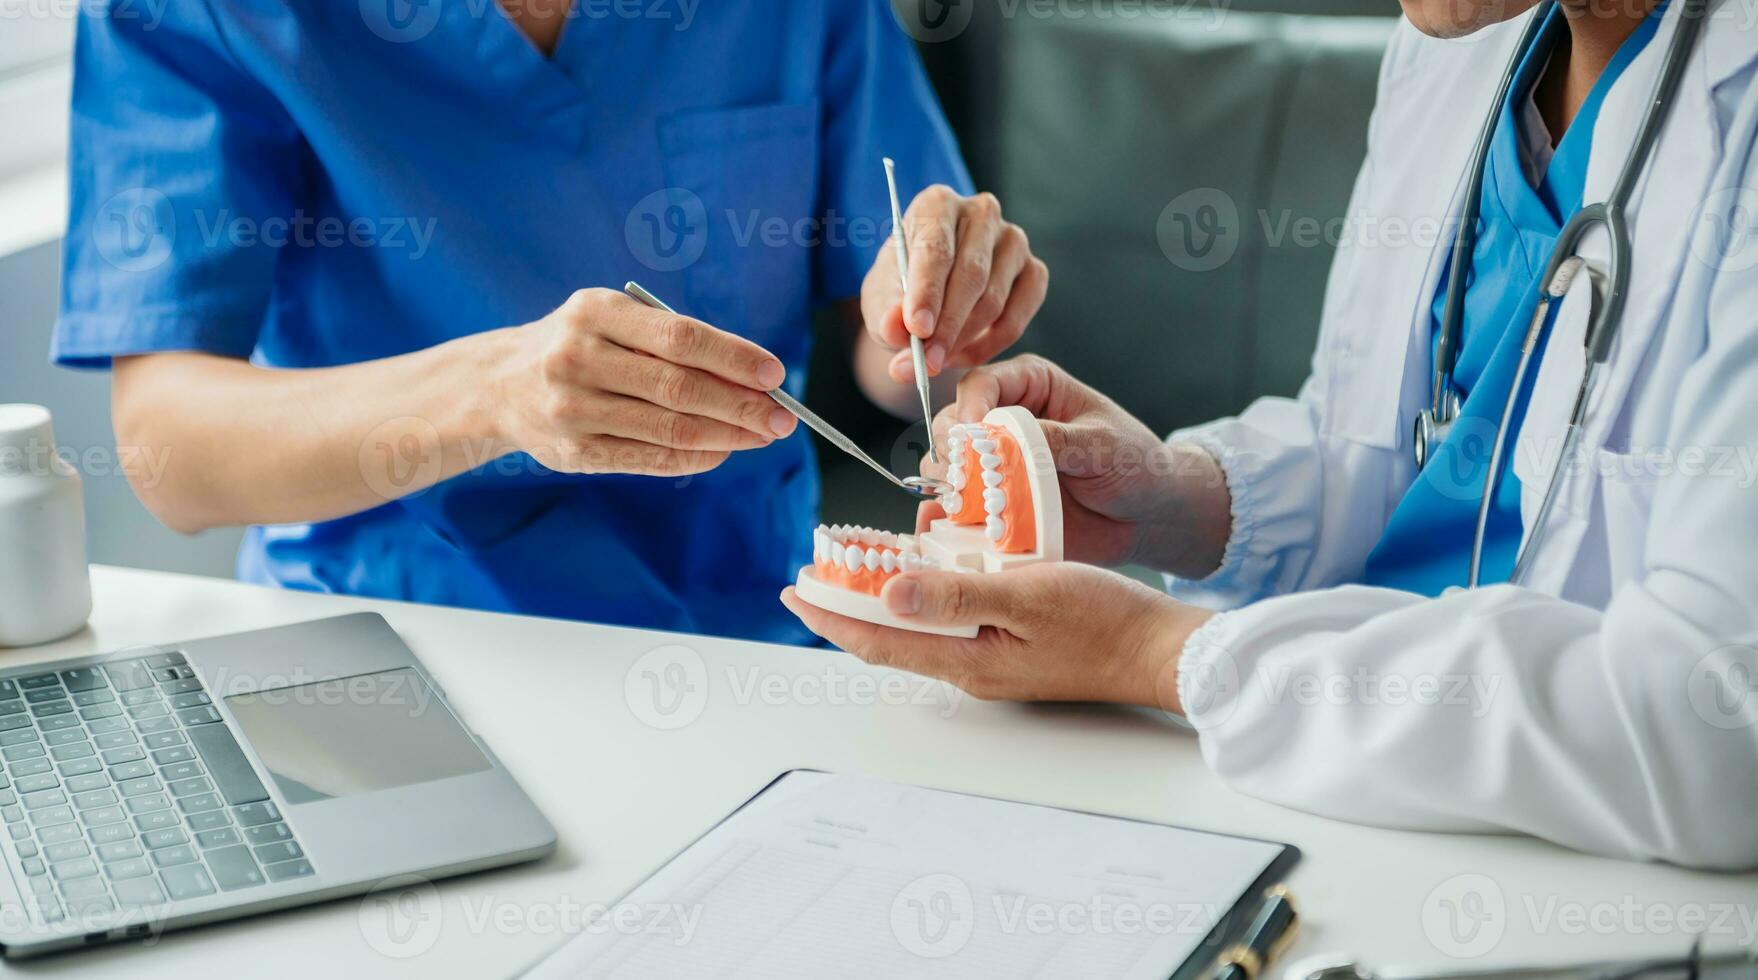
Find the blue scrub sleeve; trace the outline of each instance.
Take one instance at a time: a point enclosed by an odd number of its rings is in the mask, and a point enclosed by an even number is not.
[[[888,155],[896,160],[899,191],[904,209],[920,190],[940,182],[968,195],[973,185],[956,142],[911,41],[894,19],[888,0],[831,3],[822,89],[823,174],[820,209],[827,226],[816,258],[816,301],[826,303],[860,295],[862,282],[890,228],[890,212],[881,159]]]
[[[65,366],[106,368],[112,356],[188,349],[238,357],[250,356],[269,306],[278,254],[300,197],[304,142],[278,100],[233,58],[208,5],[202,0],[157,5],[155,21],[138,4],[82,3],[75,52],[70,137],[70,213],[65,245],[61,311],[52,344],[51,359]]]

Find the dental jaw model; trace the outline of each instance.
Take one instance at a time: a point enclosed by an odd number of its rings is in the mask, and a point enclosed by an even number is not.
[[[1021,565],[1062,559],[1062,516],[1054,461],[1036,420],[1025,408],[1007,407],[991,410],[982,422],[954,425],[945,447],[951,491],[939,499],[947,517],[933,521],[928,531],[915,536],[847,526],[819,526],[814,534],[814,563],[800,570],[795,589],[801,600],[828,611],[883,626],[964,638],[976,637],[978,626],[940,626],[909,621],[892,615],[879,597],[886,582],[901,572],[925,569],[975,574],[998,572]]]

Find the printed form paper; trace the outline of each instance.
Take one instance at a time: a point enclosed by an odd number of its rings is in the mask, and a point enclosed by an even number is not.
[[[1282,851],[1282,845],[895,784],[861,777],[802,771],[788,774],[665,866],[527,975],[535,980],[595,978],[879,978],[1117,977],[1163,980],[1184,962]]]

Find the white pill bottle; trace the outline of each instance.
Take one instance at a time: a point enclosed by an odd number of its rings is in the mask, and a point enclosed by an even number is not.
[[[0,404],[0,647],[21,647],[50,642],[78,631],[89,620],[92,604],[86,548],[82,482],[77,470],[56,454],[51,415],[45,407],[25,404]]]

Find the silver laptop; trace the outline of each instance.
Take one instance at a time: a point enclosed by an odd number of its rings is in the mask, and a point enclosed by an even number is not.
[[[0,671],[0,846],[9,874],[0,877],[0,952],[21,957],[363,893],[393,875],[440,877],[538,858],[554,850],[556,833],[490,751],[461,721],[413,654],[378,615],[363,614],[268,630]]]

